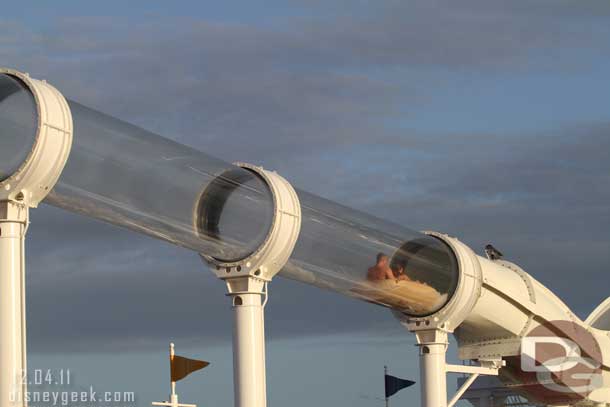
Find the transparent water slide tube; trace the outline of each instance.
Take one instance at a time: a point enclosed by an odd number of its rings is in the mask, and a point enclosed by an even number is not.
[[[457,287],[458,271],[457,260],[449,247],[442,241],[338,204],[297,189],[302,208],[302,223],[300,235],[290,260],[280,275],[371,302],[400,310],[410,315],[421,316],[435,312],[444,306]]]
[[[44,202],[135,230],[211,256],[226,259],[245,257],[257,249],[264,239],[273,215],[272,197],[264,182],[254,174],[217,159],[124,122],[69,101],[74,121],[74,139],[70,157],[58,183]],[[220,191],[233,190],[230,199],[222,203],[226,210],[222,218],[223,233],[198,233],[198,206],[202,193],[214,181]],[[207,199],[213,201],[222,196],[221,192]],[[233,189],[234,183],[239,183],[240,188]],[[233,178],[225,175],[229,171],[233,174]]]
[[[70,156],[58,183],[44,202],[153,236],[224,261],[237,261],[254,252],[265,241],[274,217],[273,197],[265,182],[254,173],[73,102],[69,101],[74,123],[74,140]],[[297,190],[302,210],[301,232],[291,258],[279,275],[399,310],[412,315],[425,315],[440,309],[450,298],[457,284],[457,263],[450,249],[441,241],[302,191]],[[35,130],[36,110],[22,94],[19,102],[4,93],[21,93],[23,89],[7,91],[6,78],[0,84],[0,174],[11,174],[23,153],[31,148],[31,135]],[[9,101],[16,106],[4,109]]]

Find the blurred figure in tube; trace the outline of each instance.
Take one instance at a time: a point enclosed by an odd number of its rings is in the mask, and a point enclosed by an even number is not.
[[[404,264],[400,263],[396,263],[398,264],[394,264],[391,268],[392,269],[394,278],[398,281],[413,281],[412,279],[405,274],[405,268]]]
[[[377,281],[389,279],[396,279],[393,272],[389,265],[389,259],[387,255],[383,253],[378,253],[376,259],[376,264],[368,269],[367,278],[370,281]]]

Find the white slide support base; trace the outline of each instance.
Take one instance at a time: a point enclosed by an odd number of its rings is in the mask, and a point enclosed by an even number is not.
[[[421,385],[421,407],[447,407],[447,396],[446,379],[445,358],[448,345],[447,336],[445,332],[438,330],[428,331],[422,335],[417,334],[419,350],[420,375]]]
[[[229,295],[232,299],[234,316],[233,339],[234,394],[234,407],[266,407],[265,333],[264,328],[264,306],[263,295],[266,299],[265,282],[251,277],[246,277],[242,279],[234,279],[230,281]],[[242,292],[239,288],[244,288]]]
[[[421,386],[421,407],[453,407],[479,375],[497,375],[500,368],[504,365],[504,361],[495,359],[485,360],[479,360],[480,365],[476,366],[446,364],[446,354],[448,347],[448,335],[446,331],[435,329],[415,331],[419,349],[420,376]],[[447,398],[447,373],[455,373],[470,374],[469,379],[457,391],[448,403]]]
[[[247,257],[231,261],[224,261],[202,254],[202,258],[209,264],[216,276],[226,282],[234,313],[233,334],[234,400],[235,407],[266,407],[266,385],[264,311],[267,300],[267,284],[286,264],[293,250],[299,235],[301,226],[301,207],[296,192],[288,182],[277,173],[247,163],[235,163],[240,167],[256,174],[266,183],[273,197],[274,205],[274,217],[265,240],[257,250]]]
[[[25,373],[26,369],[26,337],[25,314],[25,281],[24,240],[27,229],[28,215],[28,210],[26,206],[10,202],[0,202],[0,367],[0,407],[24,407],[26,404],[24,400],[26,389]]]
[[[0,68],[0,73],[14,77],[25,84],[35,100],[38,125],[34,144],[28,156],[17,171],[0,180],[0,407],[26,407],[27,382],[25,300],[25,263],[24,242],[29,223],[29,208],[35,208],[47,195],[59,178],[68,158],[72,146],[73,125],[71,113],[68,103],[61,93],[47,82],[31,78],[26,74],[10,69]]]

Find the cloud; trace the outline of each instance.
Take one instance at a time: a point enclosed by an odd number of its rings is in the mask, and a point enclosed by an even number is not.
[[[195,17],[149,18],[137,21],[116,17],[67,17],[37,31],[18,21],[0,21],[0,57],[4,62],[48,80],[73,99],[228,160],[247,160],[275,168],[300,187],[409,227],[450,232],[478,248],[490,240],[564,298],[582,314],[610,293],[597,281],[609,259],[608,172],[608,123],[579,123],[563,128],[525,134],[466,134],[459,132],[431,134],[401,126],[398,119],[408,118],[412,107],[425,105],[445,72],[466,72],[474,76],[493,77],[499,73],[539,73],[581,69],[590,60],[572,55],[592,55],[608,49],[608,7],[600,2],[583,5],[567,1],[538,1],[524,6],[516,2],[390,1],[351,9],[351,2],[322,2],[316,7],[333,9],[331,17],[281,17],[258,23],[219,22]],[[185,338],[204,337],[212,341],[228,340],[231,314],[221,285],[193,253],[49,207],[34,210],[28,245],[28,304],[29,332],[32,349],[142,347],[166,342],[166,331]],[[395,323],[387,310],[279,279],[273,283],[268,322],[271,337],[362,330],[379,330]],[[573,288],[576,273],[584,278]]]
[[[285,154],[304,149],[319,151],[342,144],[368,141],[373,134],[377,141],[389,135],[388,121],[408,115],[409,106],[422,103],[429,97],[427,88],[436,86],[436,76],[422,84],[407,80],[415,71],[446,70],[484,73],[569,70],[586,63],[586,58],[574,58],[565,50],[576,49],[593,54],[608,49],[608,25],[588,14],[560,12],[572,6],[565,2],[545,13],[541,1],[533,17],[518,6],[501,2],[471,1],[458,5],[448,1],[418,1],[405,2],[378,2],[374,8],[338,6],[332,17],[277,18],[257,23],[218,22],[194,17],[167,17],[138,20],[116,17],[66,17],[47,28],[35,31],[11,21],[0,27],[8,45],[2,59],[50,80],[74,99],[199,148],[218,145],[216,153],[231,158],[246,154],[260,158],[271,152]]]
[[[432,153],[419,160],[406,160],[401,171],[412,175],[409,179],[418,189],[406,187],[394,189],[392,196],[370,204],[369,210],[391,216],[396,221],[426,228],[434,227],[457,236],[479,250],[488,242],[494,242],[506,255],[548,286],[583,316],[610,294],[604,285],[599,285],[599,277],[606,275],[610,245],[608,232],[610,224],[610,137],[610,122],[594,124],[577,124],[549,132],[505,136],[481,135],[477,137],[456,135],[446,142],[436,139]],[[575,275],[587,277],[579,278],[575,289]]]

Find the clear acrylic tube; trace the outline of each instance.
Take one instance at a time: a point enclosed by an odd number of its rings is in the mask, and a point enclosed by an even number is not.
[[[49,204],[147,234],[225,261],[242,259],[257,249],[267,234],[273,218],[273,199],[268,187],[256,174],[81,105],[69,100],[74,122],[74,139],[70,156],[58,183],[44,201]],[[291,258],[280,275],[367,301],[394,308],[411,315],[425,315],[437,311],[449,300],[457,285],[458,269],[455,257],[448,246],[440,240],[374,217],[297,189],[302,211],[301,231]],[[11,160],[24,150],[12,146],[9,153],[0,153],[0,170],[9,175],[14,166]],[[16,144],[26,150],[31,147],[28,137],[8,135],[3,132],[0,147]],[[17,118],[22,122],[28,117],[27,107],[14,117],[3,115],[0,101],[0,126]],[[20,127],[24,135],[30,129],[25,122]]]
[[[280,275],[371,302],[397,309],[410,315],[421,316],[435,312],[447,303],[457,286],[458,276],[457,260],[449,247],[440,240],[352,209],[303,191],[297,190],[302,205],[302,223],[300,235],[290,260]]]

